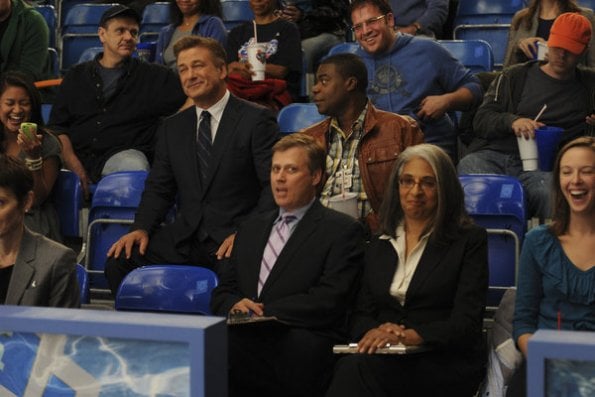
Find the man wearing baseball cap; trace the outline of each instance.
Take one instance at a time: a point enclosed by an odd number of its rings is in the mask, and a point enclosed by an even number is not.
[[[103,13],[97,31],[104,50],[94,60],[73,66],[66,75],[59,89],[50,117],[49,123],[63,144],[63,156],[66,166],[79,176],[86,193],[89,182],[96,182],[104,175],[117,171],[148,170],[153,151],[155,132],[161,118],[175,113],[184,103],[186,99],[177,76],[169,69],[160,65],[151,64],[132,57],[138,40],[140,17],[136,11],[123,5],[115,5]]]
[[[462,158],[458,166],[459,174],[485,173],[502,174],[518,177],[525,189],[529,217],[539,217],[542,221],[550,217],[549,192],[552,172],[532,171],[523,171],[517,144],[517,137],[534,138],[536,129],[544,125],[560,127],[564,130],[560,146],[578,136],[595,134],[595,70],[578,66],[580,60],[587,50],[592,32],[590,21],[578,13],[564,13],[557,17],[551,29],[548,43],[549,53],[546,62],[531,61],[509,67],[495,78],[485,96],[482,104],[476,113],[473,124],[474,137],[469,146],[469,154]],[[537,121],[536,116],[541,113]]]

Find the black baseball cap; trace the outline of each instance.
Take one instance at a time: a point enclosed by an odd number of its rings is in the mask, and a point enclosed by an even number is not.
[[[123,5],[118,4],[110,8],[104,12],[100,20],[100,26],[105,26],[106,22],[111,19],[118,17],[129,17],[133,19],[140,25],[141,19],[138,13],[133,9]]]

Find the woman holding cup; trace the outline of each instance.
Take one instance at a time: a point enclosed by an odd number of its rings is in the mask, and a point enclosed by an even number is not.
[[[26,212],[25,223],[28,228],[57,241],[61,240],[58,217],[48,197],[52,190],[61,166],[61,147],[58,139],[52,134],[42,128],[43,124],[41,113],[41,96],[31,81],[24,75],[18,72],[7,72],[0,77],[0,121],[1,125],[0,140],[0,153],[22,160],[33,174],[34,180],[34,199],[32,207]]]
[[[539,46],[547,51],[547,43],[551,26],[556,18],[563,13],[570,12],[579,13],[588,18],[593,26],[595,23],[595,16],[592,10],[581,8],[576,0],[531,0],[527,7],[517,12],[512,19],[504,62],[505,67],[535,59],[544,60],[539,58]],[[592,37],[589,49],[581,62],[584,66],[595,67],[595,43]]]
[[[283,80],[287,82],[288,89],[295,101],[299,96],[299,89],[302,70],[302,55],[300,34],[296,25],[280,18],[277,11],[278,5],[277,0],[250,0],[250,6],[254,14],[254,21],[245,23],[233,28],[229,34],[226,48],[229,74],[239,74],[243,79],[256,81],[268,78]],[[252,50],[258,53],[254,56],[260,60],[260,65],[249,61],[249,54]],[[259,66],[264,66],[264,74],[259,73]]]

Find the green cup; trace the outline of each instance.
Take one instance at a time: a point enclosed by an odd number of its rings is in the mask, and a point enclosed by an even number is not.
[[[29,140],[34,140],[37,133],[37,125],[36,123],[24,122],[25,123],[21,123],[20,129],[25,135]]]

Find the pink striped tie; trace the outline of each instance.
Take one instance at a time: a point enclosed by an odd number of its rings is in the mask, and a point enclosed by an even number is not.
[[[288,214],[284,214],[282,218],[274,227],[264,251],[259,275],[258,288],[258,295],[259,295],[268,277],[290,234],[290,226],[289,224],[297,219],[294,215]]]

